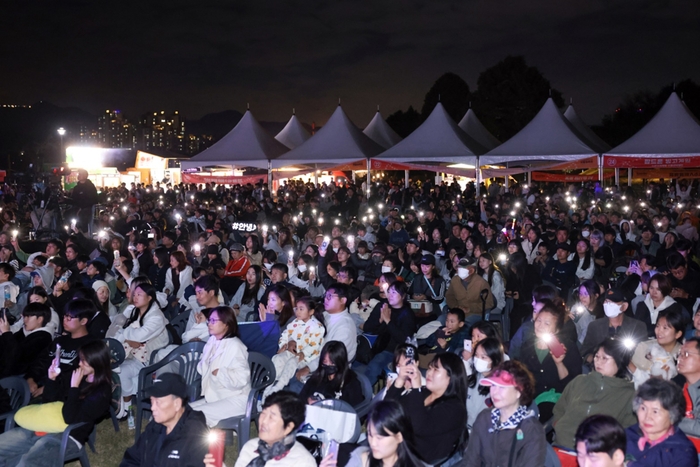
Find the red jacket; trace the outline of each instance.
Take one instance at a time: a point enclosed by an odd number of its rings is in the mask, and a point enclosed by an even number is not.
[[[243,255],[237,260],[230,259],[227,265],[224,273],[224,277],[245,277],[248,270],[251,265],[251,263],[247,255]]]

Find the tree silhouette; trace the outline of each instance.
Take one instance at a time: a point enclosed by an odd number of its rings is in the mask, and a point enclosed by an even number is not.
[[[421,110],[421,116],[423,121],[428,118],[438,102],[441,102],[447,112],[455,122],[459,122],[466,113],[469,108],[469,104],[471,97],[469,85],[459,76],[453,73],[449,72],[439,77],[425,96],[423,106]]]
[[[651,120],[662,107],[674,89],[673,85],[669,84],[656,93],[648,90],[637,91],[630,95],[626,96],[613,113],[605,115],[601,126],[593,128],[601,137],[614,147],[620,144],[632,136]],[[690,110],[696,117],[700,116],[700,86],[689,78],[675,85],[675,90],[684,101]]]
[[[561,93],[552,87],[550,83],[536,67],[529,67],[523,56],[509,56],[500,62],[482,72],[477,81],[477,90],[473,95],[473,108],[481,121],[499,140],[504,141],[511,137],[523,128],[537,113],[550,95],[558,107],[562,107],[564,103]]]
[[[406,112],[400,110],[390,115],[386,120],[387,124],[400,136],[404,138],[416,129],[422,122],[421,115],[410,105]]]

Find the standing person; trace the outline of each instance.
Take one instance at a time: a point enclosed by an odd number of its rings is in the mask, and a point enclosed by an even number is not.
[[[66,455],[77,455],[80,448],[86,443],[97,421],[106,415],[109,409],[112,387],[112,378],[109,349],[102,341],[91,341],[79,347],[76,352],[77,366],[70,374],[57,370],[61,365],[56,357],[48,370],[43,402],[63,402],[62,412],[63,422],[67,425],[81,422],[85,424],[72,430],[66,449]],[[62,433],[40,434],[32,430],[17,427],[0,435],[0,457],[6,467],[22,466],[41,467],[54,467],[60,451]]]
[[[208,426],[214,426],[224,419],[244,414],[250,388],[250,370],[248,362],[248,350],[239,337],[238,326],[235,313],[229,306],[220,306],[212,309],[207,320],[210,333],[210,337],[203,351],[201,359],[197,366],[197,370],[202,376],[202,394],[204,398],[191,403],[192,408],[205,414]]]
[[[78,169],[77,174],[78,182],[71,193],[72,202],[78,221],[78,227],[82,230],[90,230],[88,227],[92,221],[93,212],[93,206],[98,203],[98,197],[96,188],[93,182],[88,179],[88,172],[84,169]]]
[[[529,409],[535,395],[535,382],[531,373],[518,361],[506,361],[494,370],[491,376],[482,379],[480,384],[489,387],[494,409],[482,411],[476,419],[462,465],[464,467],[500,466],[535,467],[543,467],[545,460],[547,442],[542,425],[538,421],[534,411]]]
[[[200,466],[204,457],[208,451],[208,445],[205,441],[208,431],[204,414],[191,408],[188,403],[189,389],[183,377],[177,374],[166,373],[159,376],[148,390],[147,394],[150,398],[153,417],[134,445],[125,451],[120,467],[164,466]]]

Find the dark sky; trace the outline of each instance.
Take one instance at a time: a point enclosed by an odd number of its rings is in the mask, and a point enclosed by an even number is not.
[[[367,1],[227,0],[223,1],[141,0],[137,2],[12,0],[0,7],[0,103],[29,103],[44,100],[63,106],[77,106],[94,113],[117,107],[133,118],[148,110],[179,110],[190,119],[225,109],[244,110],[247,102],[259,120],[286,121],[295,106],[302,121],[324,123],[333,111],[339,96],[351,119],[360,127],[367,125],[379,103],[384,116],[412,104],[420,109],[426,91],[441,74],[450,70],[463,77],[474,91],[479,73],[509,55],[524,55],[529,65],[537,66],[567,100],[572,96],[579,112],[589,123],[597,123],[604,114],[612,111],[625,94],[644,88],[656,91],[663,85],[690,77],[700,83],[700,0],[555,0]]]

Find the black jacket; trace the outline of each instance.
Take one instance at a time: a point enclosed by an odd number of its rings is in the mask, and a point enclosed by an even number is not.
[[[38,357],[46,352],[53,339],[52,335],[44,329],[37,330],[26,336],[22,328],[14,334],[9,332],[0,335],[0,355],[2,355],[0,362],[0,378],[11,376],[23,376]]]
[[[170,434],[166,434],[165,426],[152,421],[147,425],[144,431],[133,446],[127,449],[119,467],[136,467],[147,466],[170,467],[202,467],[204,457],[208,452],[208,443],[206,442],[208,430],[205,418],[202,412],[192,410],[188,405],[180,419]]]

